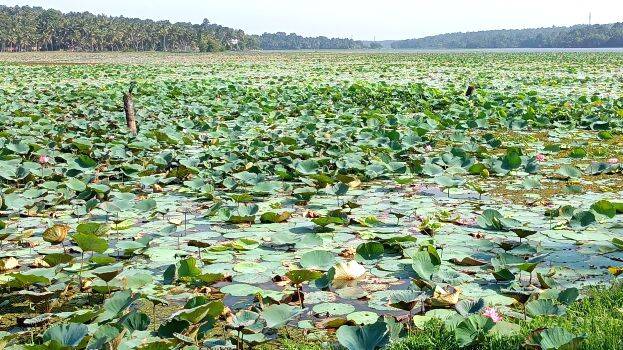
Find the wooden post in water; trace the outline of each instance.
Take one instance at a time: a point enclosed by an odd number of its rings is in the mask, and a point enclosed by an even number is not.
[[[476,89],[474,85],[469,85],[466,92],[465,96],[467,97],[471,97],[475,90]]]
[[[126,122],[127,126],[132,134],[132,136],[137,136],[137,129],[135,111],[132,93],[135,87],[136,83],[132,82],[129,89],[127,93],[124,93],[124,98],[123,96],[125,114],[126,118]]]

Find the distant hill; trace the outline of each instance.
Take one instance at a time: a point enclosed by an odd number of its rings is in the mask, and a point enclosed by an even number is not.
[[[577,25],[569,27],[558,27],[511,30],[494,30],[460,33],[454,33],[423,37],[424,38],[395,41],[390,46],[395,49],[473,49],[496,48],[600,48],[623,47],[623,23],[615,23],[599,25]]]

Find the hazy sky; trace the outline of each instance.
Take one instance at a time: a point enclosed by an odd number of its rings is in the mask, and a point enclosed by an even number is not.
[[[556,25],[568,25],[588,22],[589,12],[592,12],[593,23],[605,23],[623,21],[623,0],[525,0],[519,1],[497,0],[290,0],[36,0],[14,1],[0,0],[1,5],[28,5],[54,8],[64,11],[89,11],[93,13],[200,23],[203,18],[208,18],[211,22],[244,30],[249,33],[256,34],[281,31],[309,36],[325,35],[367,40],[403,39],[450,32],[510,28],[545,27]]]

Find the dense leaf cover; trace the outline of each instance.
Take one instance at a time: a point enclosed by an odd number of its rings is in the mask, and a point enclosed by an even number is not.
[[[12,64],[13,55],[0,55],[0,128],[0,347],[51,349],[67,348],[96,349],[111,343],[114,349],[233,348],[275,341],[284,328],[319,336],[328,334],[349,350],[372,349],[386,345],[433,319],[440,319],[462,347],[476,345],[488,337],[516,332],[518,320],[562,316],[587,286],[607,284],[623,275],[622,131],[623,115],[622,81],[610,73],[621,69],[621,54],[352,54],[86,55],[38,53],[20,59],[31,64]],[[524,341],[536,347],[562,348],[581,344],[585,336],[565,328],[537,329]],[[136,138],[126,129],[122,97],[131,82],[137,82],[134,96],[139,128]],[[464,95],[468,83],[477,87],[469,98]],[[144,64],[131,64],[138,56]]]

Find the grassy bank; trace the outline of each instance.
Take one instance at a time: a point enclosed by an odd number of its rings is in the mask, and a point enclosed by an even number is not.
[[[535,329],[561,327],[576,335],[584,334],[586,337],[581,344],[581,349],[602,350],[623,349],[623,283],[609,288],[602,287],[589,289],[586,293],[586,297],[569,306],[565,315],[560,317],[538,317],[527,322],[517,321],[522,330],[514,336],[500,337],[488,337],[478,344],[462,349],[477,350],[501,350],[524,349],[526,340]],[[390,345],[388,350],[448,350],[461,349],[456,340],[453,332],[446,330],[444,323],[438,320],[427,323],[423,330],[417,331],[403,339]],[[318,350],[330,348],[338,348],[340,346],[316,343],[308,344],[301,344],[302,341],[284,340],[282,348],[288,350],[300,349],[305,350]]]
[[[585,334],[586,338],[581,344],[581,348],[593,350],[606,349],[623,349],[623,285],[621,284],[608,288],[592,288],[587,291],[586,297],[570,305],[565,315],[560,317],[539,317],[527,322],[520,321],[521,333],[512,337],[489,337],[483,343],[475,345],[472,349],[501,350],[520,349],[524,348],[525,339],[536,329],[543,328],[561,327],[576,335]],[[397,343],[390,346],[389,350],[444,350],[459,349],[453,333],[446,330],[442,322],[437,321],[427,324],[424,330],[416,333]]]

